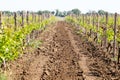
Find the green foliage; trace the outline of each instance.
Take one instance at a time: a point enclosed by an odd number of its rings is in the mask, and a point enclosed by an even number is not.
[[[120,42],[120,25],[118,26],[117,35],[117,41]]]
[[[5,74],[1,73],[0,74],[0,80],[7,80],[7,76]]]
[[[102,10],[99,10],[98,13],[100,15],[105,15],[106,11]]]
[[[19,27],[18,28],[15,32],[13,27],[4,27],[3,32],[4,33],[0,34],[0,63],[2,63],[4,61],[13,60],[19,56],[19,54],[22,54],[23,53],[23,49],[26,45],[27,44],[23,45],[23,39],[25,39],[27,35],[28,35],[34,30],[43,29],[46,25],[50,24],[50,23],[55,21],[55,17],[51,17],[51,18],[44,20],[40,23],[32,23],[29,25],[25,25],[23,28]]]
[[[71,10],[73,14],[78,15],[82,12],[78,9],[73,9]]]
[[[106,32],[108,42],[114,41],[113,40],[114,32],[112,28],[108,28],[110,29],[107,29],[107,34]]]
[[[67,21],[71,23],[77,24],[82,27],[88,32],[91,30],[92,32],[96,32],[98,36],[98,42],[101,42],[101,39],[104,35],[103,30],[100,26],[98,32],[97,30],[97,26],[96,25],[94,26],[91,24],[84,23],[81,21],[80,21],[77,19],[73,17],[67,16],[66,18],[66,22]],[[112,26],[113,28],[114,21],[113,23],[114,19],[111,17],[109,17],[108,23],[106,27],[107,27],[107,29],[106,33],[108,42],[114,41],[113,40],[114,32]],[[120,30],[119,28],[118,30],[117,39],[117,41],[120,41],[120,34],[119,36],[120,32],[119,30]],[[103,18],[101,18],[100,21],[101,23],[105,23],[105,19]],[[96,18],[95,20],[97,21]],[[79,31],[82,32],[84,31]]]

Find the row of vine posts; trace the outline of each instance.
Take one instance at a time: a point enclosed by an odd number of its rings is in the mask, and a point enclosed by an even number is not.
[[[101,47],[106,48],[106,49],[110,47],[112,47],[112,52],[113,50],[112,54],[114,59],[117,55],[117,61],[118,65],[120,62],[119,58],[120,60],[120,42],[119,42],[116,40],[117,36],[117,34],[120,34],[120,33],[117,33],[118,27],[117,20],[119,16],[117,13],[113,14],[111,14],[111,15],[106,12],[106,14],[104,15],[99,15],[98,13],[94,14],[96,13],[86,14],[82,14],[77,16],[75,15],[71,15],[69,16],[76,17],[76,19],[80,18],[80,20],[83,24],[84,26],[85,23],[90,24],[92,24],[93,27],[97,26],[95,27],[97,27],[96,30],[98,32],[101,26],[103,30],[103,36],[101,40],[101,44],[100,42]],[[111,16],[115,19],[114,20],[112,27],[113,26],[112,28],[114,32],[113,39],[113,43],[109,43],[108,45],[107,38],[107,30],[108,24],[109,16]],[[96,43],[98,43],[98,40],[99,36],[98,38],[99,34],[98,33],[92,34],[94,33],[91,29],[89,32],[91,38],[95,38]],[[105,22],[103,23],[100,22],[100,18],[106,19],[105,20]],[[85,34],[87,34],[86,32]]]
[[[51,17],[51,14],[45,13],[41,15],[37,14],[36,13],[27,11],[28,12],[22,11],[21,14],[17,14],[15,11],[12,15],[9,15],[4,14],[1,10],[0,15],[0,30],[2,26],[4,27],[2,24],[2,20],[4,17],[8,17],[8,18],[7,22],[8,20],[7,24],[8,23],[7,27],[8,27],[12,24],[9,24],[10,20],[9,18],[12,16],[12,17],[14,20],[14,26],[10,26],[13,27],[14,27],[14,31],[18,30],[17,29],[17,27],[24,27],[25,23],[26,25],[30,25],[29,24],[34,22],[35,23],[41,23],[43,20],[48,18]],[[30,32],[29,36],[28,34],[25,40],[23,40],[23,46],[26,42],[28,45],[30,40],[34,40],[39,34],[40,32],[41,34],[41,30],[34,30],[36,31],[33,30],[31,34]],[[18,21],[18,18],[22,19],[21,20],[21,22]],[[30,16],[32,16],[32,20],[30,20]]]

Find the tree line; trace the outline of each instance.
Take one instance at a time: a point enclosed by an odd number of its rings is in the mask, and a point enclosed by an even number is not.
[[[73,14],[78,15],[82,14],[80,10],[76,8],[77,9],[73,9],[68,11],[61,11],[57,9],[54,11],[45,10],[43,11],[40,10],[36,12],[32,12],[32,11],[29,13],[34,13],[42,15],[42,14],[46,13],[50,13],[56,16],[64,17],[70,14]],[[84,14],[88,14],[97,13],[100,15],[103,15],[107,12],[103,10],[98,10],[97,12],[95,11],[89,11]],[[14,12],[8,11],[2,11],[3,13],[7,15],[11,15],[15,13]],[[23,12],[21,11],[17,11],[17,14],[21,14]],[[110,14],[112,14],[111,12]]]

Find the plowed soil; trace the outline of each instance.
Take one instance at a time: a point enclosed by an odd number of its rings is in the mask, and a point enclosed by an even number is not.
[[[75,33],[76,31],[75,27],[72,26],[68,23],[64,21],[58,21],[52,26],[50,26],[44,31],[39,35],[39,39],[43,41],[42,45],[40,45],[37,49],[30,53],[29,51],[23,55],[18,59],[10,64],[10,79],[8,80],[120,80],[120,76],[119,71],[120,70],[116,69],[115,63],[110,60],[109,57],[107,57],[105,52],[100,48],[93,43],[88,41],[88,39],[84,37],[84,35],[79,34],[79,35]]]

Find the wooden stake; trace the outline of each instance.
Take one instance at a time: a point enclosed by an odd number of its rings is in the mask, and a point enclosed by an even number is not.
[[[27,18],[26,19],[28,25],[29,23],[29,11],[27,11]]]
[[[92,14],[90,14],[89,23],[90,27],[91,25],[91,20]],[[90,29],[90,33],[89,35],[91,38],[92,33],[92,29]]]
[[[89,23],[91,26],[91,13],[89,16]]]
[[[117,13],[115,13],[114,20],[114,36],[113,41],[114,39],[113,46],[113,55],[115,58],[116,50],[116,33],[117,21]]]
[[[82,15],[83,21],[83,26],[84,24],[84,14]]]
[[[37,20],[36,21],[37,17],[35,13],[34,15],[35,19],[35,23]]]
[[[93,23],[92,21],[93,28],[95,25],[95,14],[94,13],[92,14],[93,18]]]
[[[34,22],[34,13],[32,11],[32,22]]]
[[[22,26],[24,26],[24,11],[22,11]]]
[[[17,22],[17,15],[15,11],[14,13],[14,23],[15,29],[14,29],[16,32]]]
[[[117,59],[119,65],[120,61],[119,63],[120,58],[120,42],[118,42],[118,61]]]
[[[38,14],[38,22],[40,22],[40,14]]]
[[[104,32],[104,44],[103,45],[106,49],[107,45],[107,31],[108,19],[108,13],[106,13],[105,18],[106,19],[105,26],[103,32],[104,30],[103,34]]]
[[[97,42],[98,44],[99,36],[98,32],[99,30],[99,14],[97,14]]]
[[[2,26],[2,12],[0,12],[0,29]]]
[[[7,17],[8,25],[10,22],[10,15],[8,15]]]

